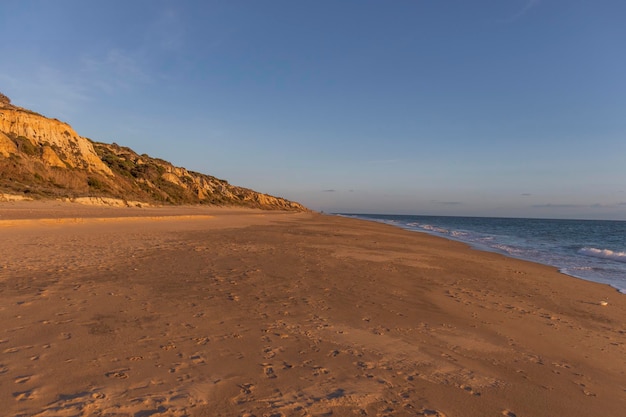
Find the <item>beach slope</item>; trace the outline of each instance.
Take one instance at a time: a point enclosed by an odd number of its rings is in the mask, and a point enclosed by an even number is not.
[[[0,204],[0,408],[9,416],[420,416],[619,416],[626,407],[626,298],[611,288],[565,276],[548,267],[471,249],[462,244],[377,223],[311,213],[293,213],[184,207],[172,209],[106,209],[57,203],[11,204]]]

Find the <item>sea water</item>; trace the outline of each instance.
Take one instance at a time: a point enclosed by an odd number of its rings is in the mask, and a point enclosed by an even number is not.
[[[497,252],[513,257],[557,267],[562,273],[587,280],[611,285],[621,292],[626,294],[626,221],[570,220],[472,217],[354,214],[341,214],[341,215],[391,224],[409,230],[423,232],[467,243],[478,249]]]

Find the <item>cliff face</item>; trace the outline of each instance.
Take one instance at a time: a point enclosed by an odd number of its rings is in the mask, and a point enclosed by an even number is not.
[[[6,96],[0,94],[0,192],[21,193],[37,197],[104,197],[155,204],[204,204],[233,205],[266,209],[307,210],[300,204],[233,185],[211,176],[189,171],[184,168],[176,167],[166,161],[135,153],[131,149],[114,144],[97,143],[80,136],[67,124],[55,119],[50,119],[26,109],[14,106]]]
[[[24,113],[19,111],[1,111],[0,116],[0,130],[19,137],[27,138],[34,145],[45,149],[44,162],[47,158],[58,163],[59,159],[72,168],[79,168],[110,174],[109,170],[96,155],[91,143],[78,136],[70,126],[62,122]]]

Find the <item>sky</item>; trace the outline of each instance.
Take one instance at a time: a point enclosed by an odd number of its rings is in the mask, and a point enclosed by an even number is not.
[[[300,202],[314,210],[332,212],[605,219],[626,220],[626,7],[624,0],[244,0],[106,0],[0,0],[0,90],[15,104],[70,123],[81,136],[102,142],[115,143],[242,186]]]

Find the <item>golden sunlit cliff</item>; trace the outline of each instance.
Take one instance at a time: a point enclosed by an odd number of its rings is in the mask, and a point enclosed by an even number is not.
[[[158,204],[204,204],[301,211],[307,209],[298,203],[232,185],[226,181],[175,166],[166,161],[138,154],[129,148],[113,144],[95,142],[80,136],[67,124],[55,119],[48,118],[29,110],[13,105],[8,97],[0,93],[0,197],[59,198],[81,201],[99,201],[108,204],[115,202],[125,205]]]

